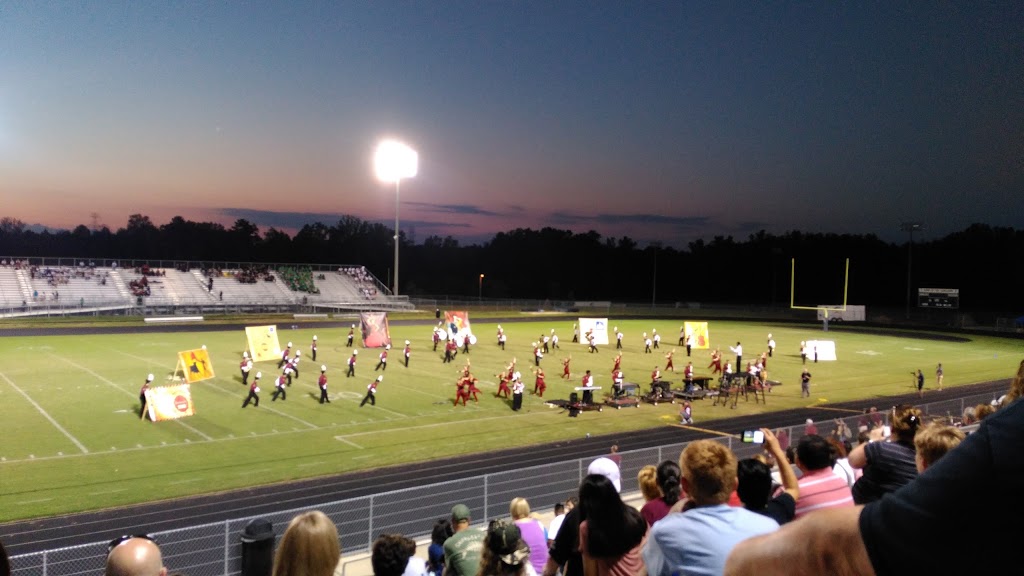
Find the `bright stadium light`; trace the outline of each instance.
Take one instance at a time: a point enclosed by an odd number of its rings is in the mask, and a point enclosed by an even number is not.
[[[374,157],[374,165],[377,178],[382,182],[395,184],[396,202],[396,208],[394,238],[394,268],[393,295],[398,295],[399,291],[399,225],[400,183],[401,179],[416,177],[418,170],[418,155],[416,151],[402,142],[391,140],[384,140],[378,144]]]

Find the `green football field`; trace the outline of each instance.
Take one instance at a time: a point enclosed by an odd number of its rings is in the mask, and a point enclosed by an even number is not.
[[[496,322],[476,319],[471,326],[479,341],[468,356],[484,393],[477,404],[453,406],[455,374],[466,364],[462,353],[450,365],[431,349],[432,321],[415,326],[391,325],[391,336],[395,344],[374,406],[358,406],[374,373],[378,350],[361,348],[355,378],[345,378],[347,328],[295,329],[279,326],[281,345],[290,340],[304,354],[299,373],[285,401],[270,402],[277,362],[257,363],[254,369],[264,372],[260,407],[240,408],[248,389],[241,384],[238,364],[246,343],[244,330],[85,336],[11,337],[0,338],[0,421],[4,422],[0,454],[0,521],[56,515],[438,458],[468,452],[676,424],[679,406],[665,403],[567,418],[565,412],[543,400],[567,398],[586,369],[592,370],[603,393],[609,391],[615,341],[591,355],[583,345],[571,344],[573,320],[560,318],[504,323],[508,340],[505,352],[496,346]],[[844,328],[823,333],[820,326],[710,321],[710,344],[721,348],[726,361],[734,357],[727,348],[742,340],[747,361],[765,349],[769,331],[779,344],[768,366],[769,378],[784,383],[772,391],[768,406],[742,401],[736,410],[696,403],[698,421],[749,413],[911,392],[913,370],[924,370],[927,389],[934,389],[934,368],[942,361],[946,387],[1011,377],[1022,357],[1019,341],[972,335],[969,341],[881,335]],[[168,383],[177,364],[177,353],[206,345],[216,376],[190,386],[197,414],[178,420],[155,423],[138,419],[138,391],[148,373],[154,373],[157,385]],[[626,335],[622,366],[627,380],[646,385],[653,366],[665,367],[664,353],[676,348],[675,365],[680,373],[688,358],[677,344],[680,320],[610,320]],[[839,360],[808,365],[813,373],[812,398],[802,399],[799,392],[800,340],[834,340]],[[527,385],[523,411],[516,414],[505,400],[495,398],[497,373],[515,357]],[[555,328],[562,344],[542,361],[549,385],[544,399],[532,395],[532,341]],[[316,381],[321,363],[327,365],[331,403],[320,405]],[[645,355],[639,334],[656,330],[664,335],[660,350]],[[696,374],[708,374],[709,350],[693,350]],[[401,344],[408,339],[414,347],[410,367],[401,366]],[[572,380],[561,380],[561,359],[571,354]],[[316,363],[307,356],[314,333],[321,343]]]

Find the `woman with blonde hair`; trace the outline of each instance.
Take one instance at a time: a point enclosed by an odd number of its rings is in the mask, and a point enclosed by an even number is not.
[[[526,499],[519,497],[512,499],[510,505],[510,514],[515,525],[519,528],[522,539],[530,549],[529,562],[538,574],[542,572],[548,559],[548,553],[547,538],[543,524],[538,520],[531,517],[530,507]]]
[[[281,539],[275,554],[272,576],[332,576],[340,562],[341,548],[337,529],[334,523],[321,511],[309,511],[298,515],[293,518]]]

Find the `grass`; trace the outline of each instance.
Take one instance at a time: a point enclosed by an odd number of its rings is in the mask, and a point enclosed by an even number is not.
[[[548,384],[547,399],[567,399],[585,369],[591,369],[607,392],[615,344],[589,355],[584,346],[571,344],[572,320],[556,319],[506,323],[507,351],[495,346],[495,322],[481,318],[472,324],[479,341],[469,355],[484,394],[477,405],[453,406],[455,376],[466,360],[461,353],[454,364],[443,364],[430,345],[431,325],[391,326],[395,346],[374,406],[358,406],[372,378],[378,350],[361,349],[355,378],[345,378],[345,328],[288,329],[292,322],[278,321],[282,346],[289,339],[303,352],[301,375],[288,391],[288,401],[271,402],[272,379],[278,372],[272,361],[255,365],[265,376],[260,408],[239,408],[247,392],[236,369],[245,343],[244,331],[0,338],[0,421],[5,423],[0,455],[0,521],[34,518],[172,498],[504,448],[512,437],[522,445],[675,424],[679,406],[665,403],[571,418],[532,395],[532,341],[555,327],[563,345],[542,361]],[[748,359],[763,349],[770,331],[779,345],[768,366],[770,377],[785,384],[772,392],[768,406],[741,402],[736,411],[697,402],[694,415],[699,420],[909,392],[912,386],[911,371],[922,368],[932,389],[935,364],[943,362],[946,387],[1003,378],[1013,375],[1020,357],[1019,341],[973,336],[969,342],[887,336],[847,329],[822,333],[819,326],[711,321],[710,340],[731,359],[727,346],[741,340]],[[191,385],[197,415],[174,422],[140,422],[137,416],[139,389],[147,373],[154,373],[159,385],[175,370],[177,352],[207,346],[217,377]],[[664,369],[664,353],[676,347],[676,370],[686,365],[685,349],[675,346],[680,320],[610,320],[626,334],[622,365],[627,380],[645,384],[655,363]],[[799,397],[800,340],[834,339],[840,361],[809,364],[813,375],[812,402]],[[515,356],[528,386],[522,413],[513,413],[504,399],[495,399],[497,372]],[[319,405],[315,382],[321,362],[327,365],[332,404]],[[663,334],[662,353],[644,354],[639,334],[656,328]],[[698,374],[705,373],[710,351],[695,350],[692,358]],[[410,368],[400,365],[402,341],[414,342]],[[561,380],[561,359],[572,353],[572,380]],[[316,363],[307,357],[314,332],[321,346]],[[451,442],[452,437],[473,437],[473,442]]]

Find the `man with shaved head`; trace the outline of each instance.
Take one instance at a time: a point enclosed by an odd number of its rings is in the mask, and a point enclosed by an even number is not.
[[[110,544],[105,571],[105,576],[167,576],[167,569],[163,564],[161,552],[155,542],[147,537],[139,536],[130,536],[117,539]]]

